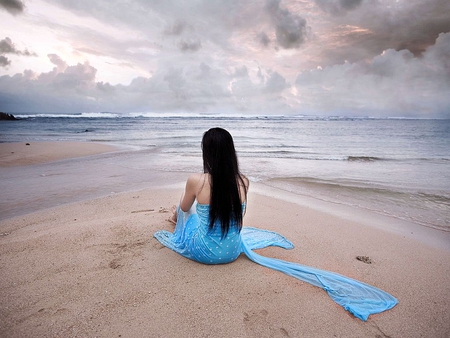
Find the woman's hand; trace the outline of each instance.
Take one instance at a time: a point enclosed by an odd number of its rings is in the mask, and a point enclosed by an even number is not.
[[[174,205],[171,210],[173,214],[172,215],[172,216],[167,219],[167,220],[175,225],[176,225],[177,221],[177,209],[175,205]]]

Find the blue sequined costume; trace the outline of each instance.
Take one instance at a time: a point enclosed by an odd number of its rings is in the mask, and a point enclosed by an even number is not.
[[[272,246],[277,246],[287,249],[293,249],[293,244],[283,236],[275,232],[249,227],[243,227],[239,233],[236,227],[231,226],[226,238],[222,238],[220,223],[216,223],[213,229],[209,231],[209,205],[201,204],[196,204],[187,212],[183,212],[178,206],[177,213],[177,224],[173,233],[163,230],[157,231],[153,236],[167,247],[187,258],[205,264],[220,264],[233,262],[242,253],[255,262],[266,267],[274,269],[324,289],[333,300],[357,317],[365,321],[370,315],[390,309],[398,303],[397,299],[382,290],[369,285],[335,273],[313,268],[296,263],[281,260],[262,256],[252,250]]]

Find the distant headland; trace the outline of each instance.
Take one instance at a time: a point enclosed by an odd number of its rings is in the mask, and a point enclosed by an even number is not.
[[[14,115],[1,112],[0,113],[0,120],[18,120]]]

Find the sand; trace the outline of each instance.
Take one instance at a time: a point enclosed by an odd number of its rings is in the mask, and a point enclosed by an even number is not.
[[[0,167],[10,167],[18,165],[28,165],[54,161],[63,159],[79,157],[98,154],[109,151],[113,151],[117,149],[112,146],[104,144],[91,142],[25,142],[15,143],[0,143]]]
[[[286,192],[277,192],[255,184],[251,187],[245,225],[278,231],[294,243],[296,249],[269,248],[257,251],[262,254],[340,273],[383,289],[396,297],[400,303],[391,310],[371,316],[366,323],[354,317],[332,301],[323,290],[253,263],[243,256],[231,264],[216,266],[203,265],[186,259],[164,247],[151,236],[157,230],[174,228],[167,220],[170,207],[179,200],[183,185],[179,182],[167,188],[148,188],[60,206],[0,221],[0,298],[2,303],[0,317],[0,337],[450,337],[450,251],[424,243],[400,233],[384,230],[370,225],[366,218],[350,219],[329,209],[303,205]],[[364,255],[371,259],[371,265],[355,258]]]

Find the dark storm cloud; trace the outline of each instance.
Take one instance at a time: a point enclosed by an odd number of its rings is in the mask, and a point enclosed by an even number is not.
[[[6,37],[5,39],[1,40],[0,41],[0,54],[13,54],[27,56],[37,56],[37,54],[32,52],[30,52],[27,50],[22,51],[16,48],[14,44],[10,38]]]
[[[0,67],[5,67],[11,64],[11,61],[6,57],[2,55],[0,55]]]
[[[275,28],[276,40],[279,46],[286,49],[297,48],[306,40],[307,34],[307,24],[306,20],[298,15],[280,7],[280,0],[266,0],[266,9],[275,24]]]
[[[407,49],[417,56],[422,54],[428,46],[433,45],[436,39],[440,33],[450,32],[450,1],[446,0],[433,0],[425,2],[419,1],[411,1],[406,8],[401,8],[392,16],[386,15],[383,19],[384,24],[373,30],[387,37],[392,36],[393,42],[393,46],[396,50]],[[372,19],[371,25],[374,25],[374,19]]]
[[[362,2],[362,0],[341,0],[339,1],[342,7],[348,10],[354,9],[355,8],[359,6]]]
[[[281,20],[277,23],[276,30],[276,36],[278,44],[282,47],[287,49],[292,48],[297,48],[305,41],[306,31],[306,20],[300,17],[296,16],[288,15],[286,20]]]
[[[202,47],[201,42],[200,40],[194,40],[188,39],[184,40],[184,39],[178,43],[179,49],[184,52],[195,52],[199,50]]]
[[[258,40],[263,46],[267,47],[269,45],[270,41],[270,39],[265,32],[260,32],[257,36]]]
[[[30,56],[34,56],[37,54],[33,53],[32,53],[27,50],[23,51],[18,50],[15,46],[12,41],[9,37],[7,37],[2,40],[0,40],[0,54],[12,54]]]
[[[339,1],[333,1],[315,0],[317,4],[335,4],[339,10],[345,10],[345,15],[333,15],[326,18],[334,25],[333,37],[322,45],[317,55],[321,66],[327,66],[335,64],[341,64],[346,61],[353,62],[370,59],[388,49],[394,49],[398,51],[405,49],[409,50],[414,56],[421,56],[428,47],[434,44],[440,33],[450,32],[450,0],[415,0],[396,2],[386,0],[370,1],[362,1],[360,5],[353,4],[353,10],[346,10]],[[348,9],[351,3],[346,3]]]
[[[360,6],[363,1],[364,0],[315,0],[316,4],[324,11],[329,13],[333,15],[340,15],[344,14],[348,11],[355,9]]]
[[[25,7],[22,1],[18,0],[0,0],[0,8],[2,8],[14,15],[22,13]]]
[[[0,53],[3,54],[9,53],[16,54],[16,50],[10,38],[6,37],[6,38],[0,41]]]
[[[27,50],[22,51],[16,48],[16,47],[12,41],[9,37],[7,37],[2,40],[0,40],[0,67],[5,67],[11,64],[11,61],[6,57],[2,54],[10,54],[28,56],[38,56],[34,53],[32,53]]]

